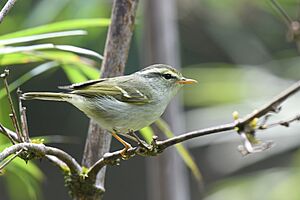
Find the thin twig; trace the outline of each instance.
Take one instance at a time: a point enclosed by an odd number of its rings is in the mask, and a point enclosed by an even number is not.
[[[8,0],[0,12],[0,23],[2,22],[4,18],[12,8],[16,2],[18,0]]]
[[[22,149],[17,152],[10,158],[3,163],[0,167],[0,173],[4,168],[5,167],[19,155],[24,149]]]
[[[74,174],[80,174],[81,172],[81,167],[75,159],[71,156],[62,150],[58,149],[59,148],[49,147],[47,146],[45,151],[46,155],[50,155],[54,156],[58,158],[66,164],[69,168],[71,173]]]
[[[263,125],[258,128],[263,130],[264,129],[271,128],[275,127],[279,125],[286,127],[289,127],[291,123],[298,121],[300,121],[300,115],[298,115],[300,114],[296,115],[286,120],[282,120],[268,124]]]
[[[40,157],[44,157],[48,155],[54,156],[56,157],[67,165],[70,170],[71,174],[77,174],[77,175],[81,173],[81,167],[75,159],[71,156],[65,152],[59,149],[52,147],[46,146],[42,144],[24,143],[20,143],[9,147],[3,150],[0,154],[0,162],[7,158],[9,156],[13,154],[14,154],[22,149],[26,149],[26,151],[29,151],[34,153]]]
[[[9,70],[4,70],[4,73],[1,74],[0,77],[4,79],[3,80],[7,95],[9,103],[11,109],[12,115],[11,117],[16,130],[17,135],[18,135],[20,140],[23,141],[23,140],[20,130],[20,126],[18,122],[17,116],[14,108],[13,103],[9,90],[8,82],[7,81],[7,77],[9,74]]]
[[[21,90],[18,88],[17,92],[18,98],[19,111],[20,115],[21,127],[22,131],[21,129],[22,137],[24,138],[24,142],[28,142],[30,141],[29,136],[27,120],[26,113],[26,107],[23,107],[21,98],[20,98],[22,94]]]
[[[237,126],[239,127],[243,125],[247,124],[255,118],[259,118],[263,116],[268,113],[272,112],[276,112],[278,110],[278,106],[284,101],[291,96],[300,90],[300,81],[298,81],[292,85],[278,95],[274,97],[271,101],[260,108],[261,109],[256,110],[241,120]]]
[[[2,133],[9,138],[11,138],[13,141],[13,143],[18,142],[20,142],[17,135],[14,131],[12,131],[9,129],[5,127],[0,123],[0,130],[1,128],[0,132]]]
[[[14,116],[13,114],[9,114],[9,116],[12,122],[13,126],[16,131],[18,138],[19,141],[23,142],[24,141],[22,136],[18,130],[17,124],[17,120]]]
[[[46,159],[53,164],[58,167],[63,171],[66,171],[66,169],[69,169],[68,165],[56,157],[51,155],[46,155]]]
[[[8,133],[5,127],[0,123],[0,132],[1,132],[6,136],[8,137],[12,144],[15,144],[15,141],[12,135]]]

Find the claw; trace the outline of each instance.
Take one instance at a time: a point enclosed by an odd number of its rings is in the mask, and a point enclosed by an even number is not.
[[[117,134],[113,132],[111,133],[113,137],[117,139],[118,141],[124,145],[124,148],[120,153],[123,159],[125,159],[129,158],[129,155],[127,155],[127,150],[131,148],[132,148],[132,146],[117,135]]]
[[[120,153],[120,154],[122,157],[122,159],[126,160],[130,157],[127,153],[127,150],[131,148],[131,146],[127,147],[126,149],[126,147],[123,149],[122,150]]]

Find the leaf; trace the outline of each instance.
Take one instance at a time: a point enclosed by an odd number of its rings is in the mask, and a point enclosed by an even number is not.
[[[21,159],[17,158],[11,162],[13,163],[11,164],[15,165],[21,170],[27,171],[28,174],[34,178],[39,181],[42,181],[44,179],[44,175],[42,171],[31,161],[32,162],[25,163],[25,161]]]
[[[175,145],[175,146],[178,152],[187,166],[189,167],[194,176],[199,182],[202,180],[202,176],[200,171],[194,160],[191,155],[185,147],[180,143],[178,144]],[[160,117],[155,123],[156,126],[169,138],[174,137],[174,133],[170,130],[170,128],[166,122],[162,119]]]
[[[84,64],[85,63],[75,63],[75,64],[81,72],[82,73],[90,80],[92,80],[99,79],[100,75],[100,70],[92,66]]]
[[[57,61],[61,63],[69,63],[87,65],[91,67],[96,65],[96,62],[88,58],[83,58],[71,52],[66,52],[58,50],[42,50],[44,51],[23,52],[19,52],[8,54],[3,55],[0,60],[2,66],[4,65],[19,64],[44,61],[52,60]]]
[[[77,63],[77,64],[79,67],[80,71],[82,71],[88,78],[89,79],[94,80],[99,78],[100,76],[100,70],[99,70],[96,68],[89,65],[81,64],[82,63]]]
[[[19,159],[15,159],[6,169],[9,175],[5,176],[5,177],[9,186],[11,187],[7,187],[10,189],[9,192],[12,199],[29,199],[36,200],[41,199],[41,194],[42,194],[41,190],[40,183],[44,177],[42,173],[37,167],[32,164],[27,164],[26,166],[25,162]],[[20,165],[16,163],[20,162]]]
[[[110,23],[110,19],[106,18],[93,18],[89,19],[82,19],[68,20],[54,23],[40,26],[23,30],[7,34],[0,36],[0,40],[4,39],[20,37],[46,33],[59,31],[75,29],[81,29],[91,27],[107,27]]]
[[[148,126],[146,127],[145,127],[139,130],[139,131],[148,144],[150,144],[154,135],[153,129],[149,126]]]
[[[18,53],[14,53],[2,55],[2,57],[0,59],[0,67],[3,66],[3,67],[8,65],[17,64],[25,64],[35,62],[39,62],[44,60],[44,59],[37,56],[33,54],[20,52],[16,52]]]
[[[71,83],[75,83],[84,82],[88,80],[80,70],[75,66],[67,65],[62,66],[63,69]]]
[[[94,51],[78,47],[70,45],[55,45],[55,48],[61,50],[68,51],[80,54],[91,56],[95,57],[101,60],[103,59],[103,56]]]
[[[32,78],[45,72],[46,71],[59,66],[59,63],[54,61],[52,61],[40,65],[31,70],[20,77],[9,85],[9,90],[10,92],[14,90]],[[0,99],[4,97],[6,94],[5,88],[2,88],[0,91]]]
[[[0,48],[0,55],[3,54],[5,54],[3,55],[13,53],[20,52],[31,51],[36,50],[47,49],[51,49],[56,47],[53,44],[49,43],[47,44],[42,44],[26,46],[14,47],[6,47]]]
[[[30,52],[30,55],[37,57],[42,58],[46,60],[53,60],[57,61],[61,63],[81,63],[93,65],[92,60],[86,59],[88,58],[83,59],[82,60],[80,56],[71,52],[62,51],[58,50],[42,50],[44,51],[40,51]]]
[[[28,42],[45,39],[61,37],[69,36],[86,35],[87,33],[86,31],[80,30],[75,30],[71,31],[55,32],[44,34],[40,34],[29,36],[20,37],[3,40],[0,40],[0,45],[6,45],[15,44],[19,43]]]
[[[36,50],[53,49],[57,49],[65,51],[92,56],[97,58],[101,60],[103,58],[101,55],[94,51],[70,45],[55,45],[50,43],[48,44],[42,44],[25,46],[15,47],[11,47],[5,46],[7,47],[0,48],[0,56],[1,54],[5,55],[13,53],[24,52],[30,52]]]

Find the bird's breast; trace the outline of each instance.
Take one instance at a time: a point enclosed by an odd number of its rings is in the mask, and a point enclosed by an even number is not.
[[[90,118],[94,120],[102,127],[110,131],[118,130],[118,132],[127,133],[130,129],[135,131],[140,129],[151,124],[159,118],[162,114],[167,106],[168,102],[164,100],[159,100],[151,101],[150,103],[140,104],[135,104],[124,102],[119,101],[113,98],[96,98],[92,100],[84,98],[78,98],[70,102],[86,114]]]

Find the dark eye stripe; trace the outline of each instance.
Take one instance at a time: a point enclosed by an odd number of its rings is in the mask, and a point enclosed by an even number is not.
[[[163,77],[163,78],[168,80],[171,79],[177,79],[177,77],[169,73],[164,73],[154,72],[150,72],[152,73],[144,74],[144,76],[149,78],[154,77]]]
[[[172,79],[177,78],[168,73],[165,74],[162,74],[162,76],[166,79]]]

